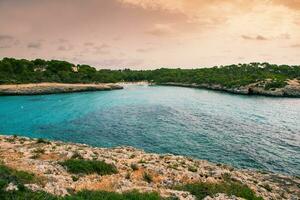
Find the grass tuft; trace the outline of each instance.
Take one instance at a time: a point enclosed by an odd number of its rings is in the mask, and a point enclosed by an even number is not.
[[[133,171],[139,170],[138,169],[138,168],[137,164],[132,163],[130,166]]]
[[[214,197],[213,196],[219,193],[224,193],[230,196],[233,195],[243,198],[247,200],[263,200],[263,198],[259,197],[257,197],[253,191],[248,187],[238,182],[234,182],[230,181],[231,182],[211,183],[196,183],[179,186],[175,187],[175,189],[180,190],[187,191],[189,192],[197,198],[197,200],[201,200],[208,196]]]
[[[104,161],[88,160],[87,160],[70,159],[60,163],[61,165],[65,167],[68,172],[76,174],[89,174],[96,173],[100,175],[106,175],[115,174],[118,172],[116,167],[114,165],[105,163]]]
[[[37,139],[36,143],[39,144],[51,144],[51,142],[41,138],[40,138],[38,139]]]
[[[149,183],[151,183],[153,181],[153,177],[149,174],[145,172],[143,175],[143,180]]]

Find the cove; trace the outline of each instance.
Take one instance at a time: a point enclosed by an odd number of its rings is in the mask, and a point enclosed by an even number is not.
[[[249,96],[235,95],[200,89],[160,86],[139,86],[131,85],[122,90],[50,95],[26,96],[0,96],[0,133],[5,134],[12,134],[37,138],[43,138],[81,143],[102,147],[131,146],[142,149],[148,152],[169,153],[184,155],[219,163],[225,163],[236,167],[266,170],[294,175],[300,175],[300,99],[294,98],[276,98],[257,96]]]

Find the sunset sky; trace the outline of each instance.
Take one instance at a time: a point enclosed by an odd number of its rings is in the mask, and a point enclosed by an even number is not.
[[[173,67],[190,68],[253,62],[267,62],[279,64],[300,64],[300,0],[0,0],[0,58],[9,57],[32,59],[38,58],[66,60],[78,64],[89,64],[95,67],[116,69],[128,67],[134,69],[150,69],[164,67]]]

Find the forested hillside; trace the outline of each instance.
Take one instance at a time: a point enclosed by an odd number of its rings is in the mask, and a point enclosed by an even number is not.
[[[276,65],[265,63],[257,63],[223,66],[210,68],[188,69],[168,69],[164,68],[153,70],[139,71],[135,71],[127,69],[121,70],[110,70],[104,69],[98,70],[88,65],[77,65],[64,61],[53,60],[49,61],[38,59],[30,61],[23,59],[5,58],[0,61],[0,84],[36,83],[43,82],[83,83],[112,83],[122,81],[142,81],[144,80],[159,83],[173,82],[180,83],[213,84],[219,84],[226,87],[237,87],[269,79],[268,84],[265,86],[269,88],[283,87],[288,79],[300,79],[300,66]]]

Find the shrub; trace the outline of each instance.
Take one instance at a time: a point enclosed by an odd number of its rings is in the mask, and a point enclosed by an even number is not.
[[[138,170],[138,168],[137,164],[133,164],[133,162],[130,166],[133,171],[134,171]]]
[[[21,186],[24,184],[28,184],[33,183],[40,182],[40,181],[34,174],[23,171],[20,171],[14,170],[4,165],[1,165],[0,163],[0,190],[7,186],[10,183],[12,183],[16,185]]]
[[[36,141],[36,143],[41,144],[50,144],[52,143],[44,139],[40,138]]]
[[[71,158],[72,159],[82,159],[84,158],[80,155],[82,154],[78,154],[80,153],[76,151],[77,152],[74,152]]]
[[[103,161],[87,160],[70,159],[60,163],[61,165],[65,167],[68,172],[76,174],[87,174],[96,173],[100,175],[108,175],[117,173],[117,170],[115,166],[111,164],[108,164]]]
[[[180,186],[175,187],[176,189],[190,192],[192,195],[196,196],[197,200],[201,200],[207,196],[211,196],[212,197],[217,194],[220,193],[224,193],[231,196],[232,195],[243,198],[247,200],[263,200],[263,198],[259,197],[257,197],[253,191],[248,187],[238,182],[233,182],[229,181],[231,182],[211,183],[197,183]]]
[[[77,176],[73,176],[71,177],[74,182],[75,182],[79,180],[79,177]]]
[[[115,192],[93,191],[87,191],[87,190],[79,192],[75,194],[71,194],[70,196],[62,197],[55,196],[45,192],[39,191],[32,191],[23,186],[24,184],[33,183],[38,179],[34,175],[23,171],[17,171],[0,164],[0,199],[7,200],[28,200],[26,199],[35,200],[41,200],[39,199],[48,200],[105,200],[103,199],[112,200],[168,200],[163,198],[157,193],[153,192],[149,193],[141,193],[137,191],[133,191],[120,194]],[[10,182],[11,182],[18,186],[19,190],[15,191],[5,191],[5,189]],[[76,161],[82,161],[81,159]]]
[[[149,174],[145,172],[143,175],[143,180],[149,183],[151,183],[153,181],[153,177]]]
[[[287,85],[288,84],[284,81],[280,81],[277,80],[270,82],[265,85],[265,89],[268,90],[272,89],[275,88],[273,89],[277,88],[281,88]]]
[[[125,177],[125,178],[129,180],[131,176],[130,173],[127,173]]]
[[[45,150],[41,148],[36,148],[38,149],[33,150],[33,153],[40,154],[44,154],[45,152]]]
[[[195,172],[197,172],[197,168],[194,166],[189,166],[188,169],[188,171]]]
[[[105,199],[110,200],[162,200],[163,198],[158,194],[153,192],[151,193],[141,193],[135,190],[130,192],[128,192],[121,194],[113,192],[97,191],[89,191],[85,190],[85,191],[78,192],[77,194],[70,196],[64,198],[64,200],[103,200]]]

